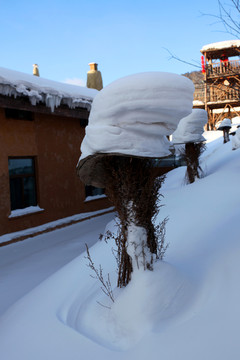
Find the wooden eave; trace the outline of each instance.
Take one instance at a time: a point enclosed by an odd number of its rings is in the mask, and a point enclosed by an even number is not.
[[[5,108],[20,109],[18,110],[30,111],[34,113],[48,114],[51,115],[68,117],[87,120],[89,116],[89,110],[85,108],[78,107],[73,109],[70,108],[66,105],[60,105],[59,107],[55,108],[53,113],[50,108],[45,105],[44,103],[40,102],[38,104],[34,105],[31,104],[27,96],[22,96],[18,97],[10,96],[0,95],[0,107]]]
[[[230,48],[215,49],[201,50],[201,53],[205,56],[207,60],[212,59],[220,59],[220,57],[224,54],[228,57],[239,56],[240,54],[240,48],[238,47],[228,47]]]
[[[225,80],[227,79],[231,81],[232,79],[236,79],[240,75],[240,71],[238,72],[237,70],[235,73],[228,71],[230,72],[222,73],[214,73],[210,75],[209,74],[206,80],[207,85],[208,84],[212,84],[214,79],[214,83],[222,83],[224,79]]]

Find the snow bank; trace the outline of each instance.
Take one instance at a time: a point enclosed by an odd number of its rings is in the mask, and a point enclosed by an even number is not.
[[[232,122],[232,126],[237,125],[235,126],[240,125],[240,116],[235,116],[237,117],[233,117],[231,120]]]
[[[102,292],[98,283],[93,285],[86,291],[86,285],[75,292],[75,296],[71,296],[62,306],[57,315],[65,325],[75,330],[80,334],[92,340],[93,342],[109,349],[121,351],[133,348],[149,332],[159,327],[159,323],[163,328],[169,322],[176,320],[181,322],[180,317],[184,318],[183,314],[192,302],[195,295],[195,289],[191,281],[173,266],[161,260],[155,264],[154,271],[147,271],[141,270],[132,274],[132,280],[125,289],[114,288],[114,295],[115,299],[114,303]],[[111,244],[106,244],[104,242],[96,244],[95,249],[90,249],[96,265],[100,260],[105,276],[109,268],[107,262],[114,265],[113,255],[111,253]],[[111,282],[115,281],[115,274],[111,270],[110,275]],[[76,270],[76,274],[80,270]]]
[[[202,166],[206,168],[206,176],[193,184],[182,187],[182,180],[185,175],[185,168],[181,167],[169,172],[162,188],[165,206],[161,208],[158,222],[169,215],[166,238],[170,245],[166,253],[165,262],[161,262],[154,272],[146,272],[135,278],[124,290],[117,293],[115,302],[110,310],[95,303],[103,298],[98,281],[91,278],[84,256],[80,256],[48,278],[15,304],[0,319],[0,346],[3,359],[14,360],[18,358],[28,360],[56,359],[61,360],[83,358],[105,360],[143,360],[150,358],[196,360],[208,359],[215,360],[238,359],[240,354],[239,333],[240,311],[240,291],[239,282],[240,262],[239,221],[240,213],[239,200],[240,152],[232,150],[230,141],[223,146],[221,138],[207,144],[207,149],[202,156]],[[105,274],[110,273],[112,285],[117,276],[115,260],[111,252],[111,244],[101,241],[89,250],[96,265],[101,264]],[[0,275],[8,282],[9,272],[18,273],[19,267],[13,262],[12,268],[4,268]],[[91,233],[87,235],[88,230],[86,226],[83,232],[76,229],[80,242],[98,236]],[[34,277],[45,269],[40,260]],[[11,246],[13,256],[19,253],[19,244]],[[228,183],[227,196],[222,196],[218,190],[225,187]],[[29,257],[22,254],[24,264],[29,262]],[[66,240],[72,237],[72,230],[65,235]],[[52,262],[56,263],[59,256],[52,256]],[[114,222],[107,228],[114,232]],[[16,286],[23,286],[23,282],[15,281]],[[76,251],[71,242],[67,241],[69,247]],[[61,251],[64,255],[64,246],[60,243]],[[51,241],[59,236],[58,230]],[[34,250],[36,245],[40,239],[35,239]]]
[[[203,126],[207,123],[208,119],[206,111],[201,109],[193,109],[192,113],[180,121],[176,130],[172,135],[172,139],[173,143],[178,144],[192,142],[201,142],[205,140],[206,139],[202,136],[203,130]]]
[[[185,77],[176,74],[157,72],[136,74],[119,79],[101,90],[94,99],[89,119],[89,124],[86,129],[86,134],[81,147],[82,154],[80,160],[97,153],[114,153],[148,157],[163,157],[170,155],[169,146],[170,142],[166,139],[166,135],[170,135],[176,128],[180,119],[190,113],[192,109],[194,86],[192,82]]]
[[[55,107],[57,107],[61,104],[65,104],[70,108],[82,107],[90,110],[91,104],[93,99],[98,92],[97,90],[87,88],[73,85],[66,84],[45,79],[40,77],[11,70],[0,67],[0,94],[2,95],[18,97],[21,96],[27,96],[32,105],[34,106],[40,102],[45,103],[47,107],[50,107],[53,113]]]
[[[240,146],[240,129],[239,127],[236,131],[235,137],[234,135],[232,138],[232,150],[235,150],[239,148]]]
[[[53,229],[57,227],[66,225],[71,223],[80,221],[88,218],[97,216],[105,212],[109,211],[113,211],[115,209],[112,207],[109,208],[100,210],[86,213],[75,214],[75,215],[60,219],[37,226],[32,228],[28,228],[23,230],[11,233],[5,234],[0,236],[0,244],[5,243],[18,238],[35,234],[46,231],[47,230]],[[19,210],[13,211],[9,217],[11,217],[23,215],[23,213],[27,214],[24,210],[29,211],[31,212],[32,208],[32,207],[24,209],[22,210],[24,211]],[[43,211],[45,210],[38,207],[35,207],[37,212],[38,211]]]
[[[236,131],[239,126],[240,128],[240,116],[237,116],[231,119],[232,124],[231,131],[232,132]]]
[[[203,135],[204,139],[205,137],[206,143],[213,143],[215,139],[221,138],[222,140],[222,134],[220,132],[213,130],[209,131],[204,131]]]

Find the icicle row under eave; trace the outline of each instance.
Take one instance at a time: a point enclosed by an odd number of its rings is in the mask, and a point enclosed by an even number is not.
[[[36,90],[28,89],[25,85],[21,84],[16,86],[14,86],[7,84],[0,84],[0,94],[6,96],[12,96],[15,98],[23,96],[27,96],[32,106],[36,106],[40,102],[46,103],[46,106],[50,108],[53,113],[54,109],[58,107],[62,104],[66,105],[70,108],[73,109],[78,107],[90,109],[91,107],[92,100],[87,100],[82,98],[70,97],[66,97],[62,94],[58,94],[42,93]]]

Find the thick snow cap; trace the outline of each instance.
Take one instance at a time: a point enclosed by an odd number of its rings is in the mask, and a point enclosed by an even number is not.
[[[192,106],[194,87],[192,82],[188,79],[177,74],[158,72],[145,73],[137,74],[122,78],[112,83],[99,92],[94,99],[89,119],[89,124],[86,129],[86,135],[82,143],[81,150],[82,152],[81,159],[85,158],[96,153],[114,153],[147,157],[163,157],[170,154],[169,147],[169,143],[165,136],[172,134],[181,118],[189,114],[192,110]]]
[[[203,126],[207,123],[208,119],[207,113],[205,110],[201,109],[193,109],[191,114],[186,117],[185,117],[180,121],[176,130],[173,134],[172,137],[172,142],[176,144],[179,144],[193,142],[201,142],[205,140],[206,139],[202,136],[203,130],[204,132]]]
[[[227,49],[233,47],[240,47],[240,40],[229,40],[227,41],[223,41],[209,44],[202,47],[201,52],[212,50],[221,49]]]
[[[34,106],[40,102],[45,103],[47,107],[50,107],[53,113],[55,108],[61,105],[66,105],[72,109],[79,107],[86,108],[90,110],[92,101],[98,92],[97,90],[88,88],[54,81],[12,70],[7,69],[0,67],[0,94],[6,96],[12,96],[16,97],[27,96],[31,104]]]
[[[226,128],[231,128],[232,124],[231,125],[231,120],[229,118],[225,118],[220,124],[218,127],[218,130],[222,130]]]
[[[170,147],[171,143],[167,140],[166,135],[172,134],[181,118],[191,113],[194,89],[192,81],[182,76],[176,74],[159,72],[150,72],[137,74],[122,78],[112,83],[99,92],[94,99],[90,113],[89,122],[81,147],[82,154],[78,166],[78,175],[86,184],[98,185],[92,181],[96,173],[100,174],[101,162],[98,157],[109,155],[132,156],[154,158],[158,158],[165,157],[171,154]],[[97,165],[98,170],[94,169]]]

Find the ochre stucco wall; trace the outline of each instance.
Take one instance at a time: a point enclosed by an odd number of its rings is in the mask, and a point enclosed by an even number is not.
[[[35,113],[33,121],[6,119],[4,109],[0,108],[0,235],[39,225],[51,221],[83,212],[88,212],[111,206],[107,199],[95,200],[88,202],[84,202],[85,198],[85,190],[84,186],[76,175],[76,166],[80,153],[80,145],[84,135],[85,129],[80,126],[80,121],[76,119],[50,115],[46,115]],[[8,156],[36,156],[36,171],[37,185],[38,205],[45,210],[42,212],[23,216],[16,218],[9,218],[10,212],[10,200],[8,166]]]

